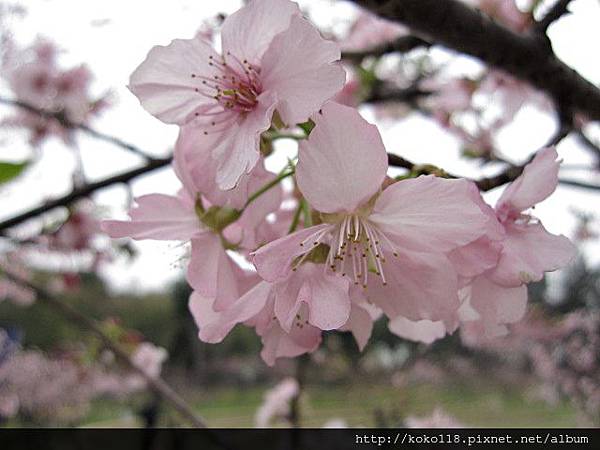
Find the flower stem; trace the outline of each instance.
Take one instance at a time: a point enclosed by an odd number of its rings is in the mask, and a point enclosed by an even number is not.
[[[278,184],[284,179],[291,176],[295,173],[295,169],[291,169],[290,171],[281,173],[274,179],[262,187],[251,195],[249,197],[241,211],[246,209],[251,203],[263,194]]]

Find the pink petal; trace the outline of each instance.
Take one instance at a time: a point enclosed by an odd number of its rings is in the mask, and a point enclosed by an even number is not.
[[[233,328],[236,324],[244,322],[257,315],[266,305],[272,290],[270,283],[261,282],[237,300],[227,309],[221,312],[215,312],[212,303],[206,299],[202,298],[200,294],[195,292],[190,299],[190,308],[200,329],[199,334],[200,339],[205,342],[216,343],[221,342]]]
[[[470,196],[470,183],[465,180],[450,180],[429,175],[397,182],[386,188],[376,201],[370,220],[398,246],[419,251],[447,252],[455,248],[469,243],[485,233],[488,219]]]
[[[464,246],[456,249],[448,253],[448,257],[455,267],[458,274],[463,277],[468,278],[476,276],[496,266],[498,262],[502,248],[502,244],[496,241],[490,240],[486,235]]]
[[[389,255],[383,267],[387,285],[383,285],[380,279],[369,281],[365,293],[367,298],[382,309],[386,315],[392,319],[398,316],[402,316],[415,321],[425,319],[434,321],[447,319],[451,318],[459,307],[457,292],[457,275],[451,263],[444,255],[409,252],[403,252],[397,257]]]
[[[255,166],[260,156],[260,134],[270,128],[272,116],[276,105],[276,99],[271,93],[263,93],[258,98],[258,104],[252,111],[244,115],[240,115],[239,119],[227,130],[220,134],[222,140],[213,150],[212,155],[218,162],[216,181],[220,189],[225,190],[234,189],[244,173],[249,173]]]
[[[283,279],[288,276],[291,271],[291,264],[294,258],[305,253],[310,249],[300,245],[303,241],[331,226],[327,224],[321,224],[301,230],[271,242],[262,247],[252,254],[252,260],[259,274],[264,280],[274,282]]]
[[[129,237],[139,240],[146,239],[187,241],[196,234],[202,233],[200,222],[194,211],[180,198],[162,194],[151,194],[136,198],[137,206],[130,211],[131,221],[106,220],[102,222],[102,229],[113,238]]]
[[[252,179],[252,175],[242,177],[234,189],[226,190],[221,190],[216,183],[216,176],[218,161],[212,157],[213,150],[224,141],[222,134],[216,133],[204,134],[203,129],[192,123],[180,128],[180,132],[175,146],[174,157],[180,160],[183,167],[189,176],[185,181],[192,180],[196,192],[198,192],[213,205],[224,206],[241,209],[248,198],[248,182]],[[257,165],[255,169],[260,176],[266,171],[261,165]],[[184,176],[179,176],[182,181]]]
[[[281,281],[275,284],[275,293],[274,310],[275,316],[279,322],[282,329],[286,332],[290,332],[297,314],[303,302],[307,302],[310,295],[310,289],[303,276],[296,276],[296,274],[291,274],[287,280]]]
[[[218,321],[223,313],[220,313],[213,310],[214,299],[202,296],[198,291],[193,291],[190,296],[188,304],[188,308],[195,322],[199,329],[199,339],[205,342],[219,342],[219,340],[210,335],[206,335],[205,328]],[[228,333],[224,333],[225,336]]]
[[[304,303],[308,310],[308,322],[321,330],[337,329],[347,322],[349,317],[351,304],[348,292],[349,284],[347,280],[340,277],[325,274],[324,266],[310,263],[305,263],[285,281],[279,282],[276,286],[275,313],[284,331],[289,332],[297,320],[297,314]]]
[[[176,39],[167,46],[156,46],[150,50],[145,60],[133,73],[130,78],[129,88],[138,98],[141,104],[148,112],[164,122],[182,125],[193,119],[195,110],[214,104],[215,100],[209,96],[202,96],[194,90],[202,85],[196,76],[192,78],[192,74],[200,75],[211,78],[216,72],[208,65],[209,57],[220,58],[214,51],[210,44],[198,38],[188,40]]]
[[[238,280],[243,276],[242,271],[226,252],[218,235],[211,233],[206,233],[192,240],[191,256],[187,271],[187,279],[191,287],[204,297],[215,298],[214,309],[219,312],[232,304],[239,296]]]
[[[322,115],[315,116],[316,125],[307,140],[300,143],[299,159],[296,171],[296,178],[299,188],[311,206],[321,212],[330,213],[342,211],[351,212],[378,192],[385,177],[388,165],[386,152],[377,127],[365,121],[355,109],[331,102],[322,108]]]
[[[499,211],[507,208],[513,211],[520,212],[530,208],[548,197],[556,188],[558,181],[558,174],[560,162],[557,161],[558,155],[554,148],[545,148],[537,153],[532,162],[526,165],[521,175],[506,188],[497,203],[496,209]]]
[[[412,321],[402,316],[398,316],[388,323],[388,327],[390,331],[398,336],[408,340],[430,344],[435,341],[444,337],[447,332],[445,324],[441,321],[434,321],[426,320]]]
[[[302,327],[293,327],[290,333],[286,333],[275,320],[262,337],[263,349],[261,352],[261,356],[266,363],[271,366],[275,363],[276,359],[282,357],[294,357],[306,353],[314,351],[319,345],[321,341],[321,331],[317,328],[307,324]]]
[[[491,275],[493,281],[506,286],[518,286],[522,284],[541,280],[544,273],[556,270],[567,265],[575,255],[576,249],[567,237],[554,235],[546,231],[540,223],[523,225],[512,224],[506,227],[507,236],[503,244],[503,250],[498,265]]]
[[[222,47],[225,55],[229,52],[240,60],[247,59],[250,63],[258,64],[275,36],[288,28],[293,15],[299,15],[300,11],[296,3],[286,0],[254,0],[226,18],[221,29],[222,41]]]
[[[275,37],[272,43],[264,55],[261,61],[263,89],[276,92],[280,102],[277,107],[283,122],[289,125],[304,122],[328,100],[343,88],[345,80],[345,72],[342,66],[333,62],[340,59],[341,54],[338,44],[323,39],[316,28],[300,15],[293,17],[289,28]]]
[[[503,334],[505,329],[503,325],[516,322],[522,319],[526,311],[527,297],[527,290],[526,286],[522,286],[511,288],[504,287],[497,284],[484,275],[476,278],[471,285],[469,302],[471,306],[479,315],[478,324],[478,329],[481,336],[486,338],[493,337]]]
[[[323,269],[322,265],[314,265],[306,262],[307,267],[312,266],[312,276],[309,276],[309,282],[311,298],[308,304],[309,310],[309,323],[322,330],[331,330],[339,328],[348,321],[351,308],[351,304],[348,292],[349,284],[347,279],[336,276],[327,275]]]
[[[342,329],[351,331],[357,343],[359,350],[362,351],[368,342],[372,332],[373,326],[373,319],[371,315],[367,310],[355,303],[352,303],[350,314],[347,322]]]

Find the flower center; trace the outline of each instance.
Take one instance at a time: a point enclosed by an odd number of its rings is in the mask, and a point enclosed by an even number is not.
[[[209,56],[208,64],[214,71],[210,77],[192,73],[191,77],[198,81],[199,85],[194,89],[196,93],[205,97],[214,99],[215,102],[203,110],[195,112],[195,117],[209,119],[206,124],[211,125],[204,133],[226,130],[239,114],[244,114],[253,110],[258,103],[257,98],[262,91],[262,85],[259,76],[260,68],[251,64],[245,59],[241,60],[228,52],[219,59]]]
[[[327,264],[332,271],[339,272],[345,277],[347,273],[351,273],[355,284],[361,284],[366,289],[368,278],[368,273],[371,272],[380,277],[383,284],[387,285],[383,266],[386,261],[383,251],[382,238],[390,248],[394,248],[393,244],[374,226],[365,218],[358,215],[347,215],[335,229],[331,250],[328,257]],[[393,255],[398,256],[397,252],[393,250]]]
[[[384,272],[384,265],[386,261],[384,250],[391,251],[394,257],[398,257],[394,244],[366,218],[358,214],[344,215],[341,220],[330,227],[323,229],[308,237],[299,245],[308,250],[294,263],[293,271],[313,253],[323,248],[324,240],[329,244],[328,253],[325,262],[329,269],[335,273],[339,273],[343,276],[350,275],[356,285],[361,284],[363,288],[367,287],[369,272],[381,278],[381,282],[385,285],[387,284]]]

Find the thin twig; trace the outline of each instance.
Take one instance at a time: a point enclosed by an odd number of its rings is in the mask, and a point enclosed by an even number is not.
[[[94,192],[112,185],[122,183],[126,183],[139,176],[163,167],[169,165],[173,157],[151,160],[144,166],[91,183],[72,190],[69,194],[47,202],[42,205],[0,222],[0,234],[6,229],[20,224],[28,220],[58,207],[66,206],[81,198],[86,197]]]
[[[429,47],[430,43],[419,37],[409,35],[407,36],[402,36],[393,41],[389,42],[361,51],[347,51],[342,53],[342,59],[346,59],[351,61],[358,62],[362,61],[365,57],[375,57],[393,53],[406,53],[420,47]]]
[[[95,335],[106,347],[110,349],[121,362],[126,365],[128,369],[136,373],[143,378],[152,390],[168,403],[187,421],[196,428],[206,428],[204,420],[196,414],[186,402],[160,377],[153,377],[148,374],[141,368],[134,364],[127,352],[107,335],[97,323],[68,304],[60,300],[42,288],[9,272],[4,272],[4,275],[12,281],[35,292],[37,299],[50,306],[81,328]]]
[[[420,88],[417,83],[416,83],[408,87],[400,89],[391,87],[384,84],[375,86],[371,91],[368,97],[364,99],[364,103],[378,103],[399,102],[406,103],[410,105],[415,105],[417,100],[432,94],[431,91]]]
[[[600,184],[592,184],[575,180],[565,179],[559,179],[559,183],[563,185],[571,186],[584,189],[596,191],[600,191]]]
[[[560,110],[581,112],[593,120],[600,120],[600,89],[563,62],[555,54],[547,37],[538,33],[517,33],[498,23],[458,0],[351,0],[384,18],[408,25],[412,31],[433,44],[442,45],[479,59],[488,65],[501,69],[514,76],[530,83],[550,96]]]
[[[600,168],[600,147],[589,138],[585,135],[583,131],[579,130],[576,134],[578,139],[588,150],[592,152],[597,160],[596,165]]]
[[[58,112],[54,112],[41,109],[24,102],[17,100],[0,97],[0,104],[15,106],[29,112],[40,116],[49,120],[57,120],[64,128],[71,129],[78,129],[88,134],[93,137],[110,143],[126,150],[149,161],[160,159],[150,155],[135,145],[128,143],[119,138],[98,131],[82,123],[76,123],[69,120],[62,111]]]
[[[550,25],[562,17],[569,12],[568,7],[572,0],[558,0],[546,14],[542,19],[535,24],[535,30],[545,34]]]

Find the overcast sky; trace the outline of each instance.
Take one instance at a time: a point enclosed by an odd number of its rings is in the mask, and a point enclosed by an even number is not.
[[[31,43],[36,36],[50,37],[63,51],[59,62],[65,66],[87,63],[95,76],[94,91],[99,94],[108,90],[113,92],[114,106],[92,124],[94,128],[122,138],[157,156],[166,155],[175,140],[177,128],[158,121],[144,111],[136,99],[126,88],[129,75],[144,58],[150,47],[159,44],[165,45],[175,38],[191,38],[205,19],[220,12],[232,13],[242,2],[234,0],[211,1],[191,0],[167,1],[121,1],[22,0],[28,12],[24,19],[12,23],[15,36],[21,44]],[[387,149],[414,161],[434,163],[451,172],[467,175],[479,174],[472,163],[458,159],[458,142],[427,119],[415,115],[399,122],[379,124]],[[63,194],[69,190],[73,156],[60,142],[50,141],[44,146],[42,160],[17,183],[0,190],[0,218],[5,218],[39,203],[43,198]],[[555,50],[560,57],[596,84],[600,83],[600,68],[597,45],[600,40],[600,3],[596,0],[574,0],[571,7],[574,13],[552,26],[550,33]],[[174,243],[147,241],[135,244],[141,253],[132,266],[123,259],[105,266],[102,272],[115,288],[149,290],[165,288],[169,281],[181,276],[181,247]],[[501,152],[520,162],[546,141],[555,127],[554,118],[528,107],[498,136]],[[534,212],[552,232],[572,235],[575,222],[570,210],[575,208],[597,214],[600,195],[578,189],[561,186],[551,198],[539,205]],[[77,141],[82,153],[87,177],[92,181],[142,164],[140,159],[106,143],[79,134]],[[308,0],[298,2],[322,26],[334,24],[339,27],[351,19],[354,7],[327,0]],[[174,193],[178,188],[178,182],[170,170],[166,169],[138,179],[132,185],[135,196],[153,192]],[[125,217],[123,206],[127,201],[127,193],[121,186],[103,190],[96,196],[104,217]],[[579,148],[573,139],[566,139],[557,149],[566,164],[585,164],[591,161],[590,156]],[[22,141],[10,140],[11,145],[0,146],[0,160],[25,158],[29,151]],[[283,143],[282,150],[267,164],[274,170],[280,168],[294,147],[291,143]],[[600,262],[596,244],[586,252],[590,258]],[[579,173],[566,170],[560,173],[565,177],[576,178]],[[501,189],[486,196],[491,203],[497,198]],[[436,58],[449,58],[446,52],[436,51]],[[363,110],[368,120],[374,120],[369,110]],[[583,178],[600,184],[600,177]],[[465,69],[473,65],[464,61],[459,67]],[[5,87],[0,85],[0,93],[7,95]],[[489,167],[488,175],[500,167]]]

